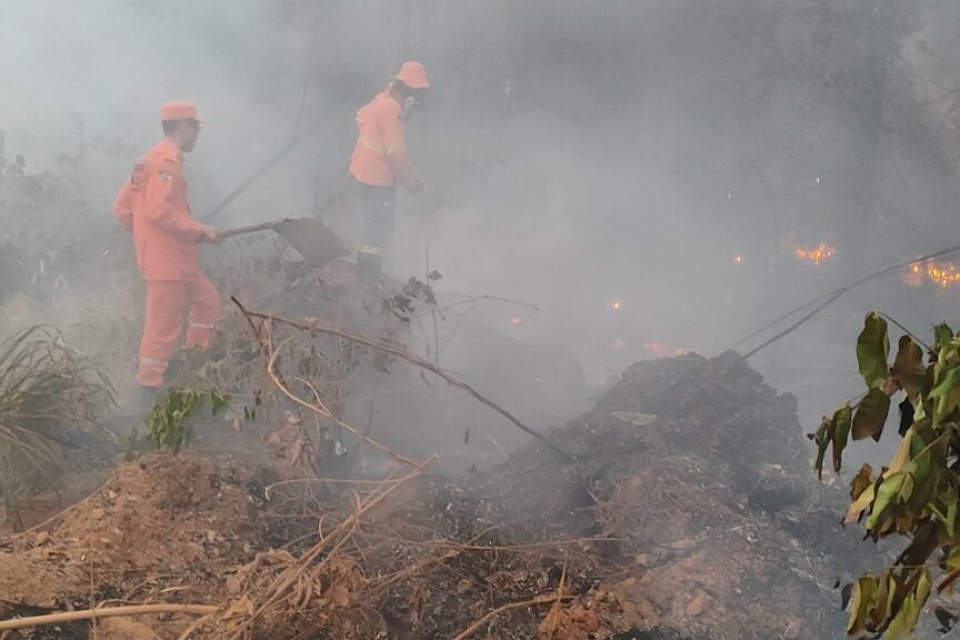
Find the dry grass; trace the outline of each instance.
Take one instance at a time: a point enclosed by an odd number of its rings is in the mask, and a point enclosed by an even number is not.
[[[66,345],[59,333],[35,325],[0,343],[0,499],[9,513],[15,510],[18,499],[35,491],[54,485],[62,470],[62,446],[71,442],[72,431],[95,423],[99,409],[113,402],[112,389],[107,379],[87,360]]]

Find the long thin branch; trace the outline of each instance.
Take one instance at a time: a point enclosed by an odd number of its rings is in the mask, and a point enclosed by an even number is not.
[[[390,342],[372,339],[347,328],[318,321],[300,322],[290,320],[274,315],[249,310],[233,295],[231,299],[244,315],[249,318],[257,318],[265,321],[283,324],[303,331],[329,334],[387,353],[433,373],[444,380],[449,384],[466,392],[482,404],[494,410],[520,429],[538,440],[551,450],[569,460],[575,459],[573,455],[540,433],[527,426],[512,414],[491,400],[482,395],[465,382],[461,381],[426,359],[414,355]]]
[[[0,631],[18,629],[100,618],[160,613],[210,614],[217,611],[218,607],[210,605],[174,604],[150,604],[119,607],[114,607],[73,611],[0,621]]]
[[[464,640],[481,628],[487,622],[494,617],[506,611],[531,606],[556,602],[557,598],[556,594],[538,596],[529,600],[511,603],[502,606],[488,613],[472,624],[462,632],[453,638],[453,640]],[[566,596],[561,599],[568,600],[573,596]]]
[[[302,399],[291,391],[276,372],[275,365],[278,355],[287,341],[284,341],[278,348],[274,349],[269,358],[267,369],[269,375],[274,383],[284,395],[297,404],[303,407],[319,413],[333,420],[341,427],[372,446],[392,457],[416,469],[417,463],[393,451],[384,445],[370,438],[341,420],[329,410],[320,398],[319,393],[314,389],[317,404],[314,405]]]

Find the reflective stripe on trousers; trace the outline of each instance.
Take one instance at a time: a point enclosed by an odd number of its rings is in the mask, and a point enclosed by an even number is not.
[[[148,281],[145,320],[141,342],[139,364],[136,378],[139,385],[156,388],[162,386],[165,369],[178,348],[183,327],[184,314],[190,313],[185,345],[188,348],[209,346],[213,329],[221,314],[219,294],[210,282],[201,273],[194,281]]]

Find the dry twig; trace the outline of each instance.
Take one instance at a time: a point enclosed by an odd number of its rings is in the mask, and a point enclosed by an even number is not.
[[[503,612],[515,609],[556,602],[557,597],[554,593],[549,595],[542,595],[528,600],[506,604],[491,611],[476,621],[459,634],[452,639],[454,640],[464,640],[480,629],[483,625],[496,616]],[[561,599],[566,600],[572,599],[572,596],[565,596]]]
[[[478,392],[465,382],[461,381],[426,359],[416,356],[388,341],[372,339],[347,328],[312,320],[308,322],[297,322],[273,315],[249,310],[234,296],[230,298],[247,319],[256,318],[266,322],[283,324],[304,331],[330,334],[394,356],[433,373],[455,387],[465,391],[482,404],[494,410],[520,429],[538,440],[550,449],[571,461],[574,456],[542,434],[530,428],[508,411]]]
[[[219,607],[208,605],[173,604],[150,604],[130,606],[101,608],[73,611],[0,621],[0,631],[18,629],[109,617],[128,616],[157,613],[211,614],[217,611]]]

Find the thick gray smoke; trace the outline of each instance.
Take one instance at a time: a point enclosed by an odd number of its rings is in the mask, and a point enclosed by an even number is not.
[[[85,215],[108,216],[110,202],[131,161],[158,138],[157,107],[168,98],[196,100],[206,120],[201,141],[188,163],[194,204],[201,214],[288,141],[296,126],[320,125],[308,140],[217,219],[223,227],[301,213],[339,185],[355,134],[352,113],[382,87],[404,58],[424,61],[436,90],[410,123],[410,145],[433,197],[403,198],[393,270],[398,277],[422,273],[428,246],[431,265],[445,274],[440,293],[487,294],[536,304],[539,314],[506,303],[482,302],[474,314],[525,341],[557,341],[572,345],[595,385],[633,360],[690,348],[709,354],[722,350],[773,316],[875,269],[942,247],[950,232],[956,152],[940,142],[954,133],[949,97],[959,52],[952,35],[960,17],[954,5],[929,1],[907,8],[888,2],[655,1],[401,2],[271,2],[260,0],[146,3],[5,0],[0,9],[3,26],[0,121],[8,152],[22,153],[34,169],[54,167],[63,151],[89,146],[84,170],[93,204]],[[880,305],[921,329],[957,310],[935,301],[919,313],[894,276],[850,297],[758,359],[779,384],[828,403],[838,381],[853,381],[852,343],[865,310]],[[797,260],[793,250],[822,242],[836,247],[837,255],[817,267]],[[826,377],[830,390],[806,382]],[[821,409],[803,404],[807,418]]]

